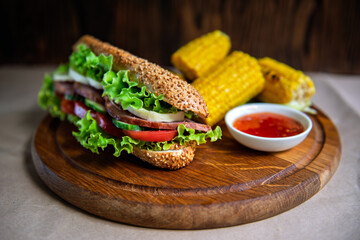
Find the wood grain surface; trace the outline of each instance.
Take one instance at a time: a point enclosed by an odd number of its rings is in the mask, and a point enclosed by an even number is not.
[[[360,33],[359,29],[360,17],[360,1],[354,0],[343,1],[323,0],[219,0],[127,0],[113,1],[109,0],[97,1],[80,0],[74,1],[69,0],[55,1],[40,0],[30,1],[13,0],[0,2],[0,20],[3,25],[0,54],[0,64],[57,64],[67,61],[73,44],[82,34],[90,34],[158,64],[166,66],[170,65],[170,55],[182,45],[199,36],[215,29],[221,29],[232,38],[232,50],[240,50],[257,57],[269,56],[304,71],[321,71],[360,74]]]
[[[224,133],[223,140],[198,147],[194,161],[187,167],[174,171],[169,171],[156,168],[128,154],[123,154],[118,158],[113,157],[110,148],[99,155],[93,154],[79,145],[70,133],[75,129],[69,122],[61,122],[48,116],[40,124],[33,139],[32,148],[33,162],[39,175],[49,188],[65,200],[82,209],[99,216],[124,223],[146,227],[172,229],[199,229],[231,226],[261,220],[281,213],[299,205],[311,197],[324,187],[336,170],[340,161],[341,147],[339,136],[336,128],[328,117],[320,111],[316,116],[312,116],[313,128],[306,140],[291,150],[275,153],[268,153],[251,150],[237,143],[230,135],[223,122],[219,123]]]

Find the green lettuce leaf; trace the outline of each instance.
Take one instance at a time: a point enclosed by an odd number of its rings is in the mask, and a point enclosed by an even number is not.
[[[178,126],[178,136],[177,136],[171,141],[175,141],[180,142],[181,146],[190,141],[196,141],[198,145],[206,143],[207,139],[210,139],[211,142],[214,142],[221,138],[222,134],[221,128],[218,126],[213,130],[211,130],[205,133],[201,132],[202,133],[198,133],[193,129],[187,128],[182,124]]]
[[[99,82],[101,82],[104,74],[112,68],[113,60],[113,55],[107,56],[101,53],[98,57],[92,52],[90,48],[87,48],[84,44],[78,45],[78,50],[73,52],[70,57],[70,65],[74,70],[83,75],[91,78]]]
[[[78,51],[74,51],[71,55],[69,60],[70,62],[70,67],[77,71],[79,73],[85,76],[86,76],[86,72],[88,68],[87,60],[86,59],[88,55],[92,52],[91,49],[87,48],[84,44],[82,44],[78,46]]]
[[[81,145],[95,153],[99,154],[99,147],[103,150],[109,145],[112,145],[114,149],[114,156],[119,157],[122,151],[126,151],[128,153],[132,153],[134,146],[144,149],[155,151],[167,150],[170,149],[171,145],[177,143],[184,145],[191,141],[195,141],[199,144],[204,144],[208,138],[212,142],[222,138],[221,128],[218,126],[214,129],[206,133],[196,133],[195,130],[186,128],[184,125],[179,125],[178,130],[179,135],[171,141],[167,142],[149,142],[132,139],[131,137],[127,136],[122,137],[121,139],[112,137],[112,136],[104,132],[97,124],[95,120],[91,116],[89,111],[84,118],[79,120],[75,123],[78,128],[79,132],[73,132],[73,134]]]
[[[48,109],[50,114],[54,117],[57,117],[64,121],[66,114],[61,111],[60,103],[60,99],[55,95],[54,90],[54,82],[52,78],[49,74],[46,74],[44,80],[43,84],[38,95],[38,103],[42,109],[46,110]]]
[[[195,114],[191,111],[187,112],[184,112],[184,114],[186,118],[191,119],[193,118]]]
[[[112,99],[115,103],[120,104],[123,109],[127,110],[129,106],[137,109],[144,108],[150,111],[154,111],[160,113],[173,113],[177,112],[177,109],[169,104],[163,101],[164,97],[163,95],[156,96],[156,95],[147,91],[145,86],[141,86],[141,84],[137,82],[130,80],[129,74],[129,70],[120,70],[117,74],[113,71],[109,71],[104,75],[102,83],[104,88],[103,96],[108,96],[111,101]]]
[[[76,124],[76,122],[80,120],[80,118],[76,116],[71,114],[67,114],[67,120],[71,123]]]
[[[67,63],[65,64],[60,64],[58,68],[56,69],[55,73],[62,74],[68,74],[69,66],[69,64]]]
[[[79,132],[73,132],[73,134],[77,140],[81,145],[95,153],[99,154],[99,149],[100,147],[103,151],[108,145],[112,145],[115,151],[113,156],[119,157],[122,151],[132,153],[133,149],[133,145],[131,144],[135,144],[139,141],[131,138],[127,136],[121,137],[123,139],[115,138],[106,133],[98,126],[96,122],[91,116],[89,110],[85,117],[79,120],[74,124],[79,128]]]
[[[97,56],[92,52],[91,52],[86,56],[86,60],[87,68],[86,75],[91,78],[99,82],[101,82],[104,74],[110,70],[111,70],[113,62],[113,56],[111,55],[107,57],[103,54],[101,54]]]

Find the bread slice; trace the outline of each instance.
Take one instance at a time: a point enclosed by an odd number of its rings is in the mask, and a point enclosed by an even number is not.
[[[187,166],[193,159],[195,154],[196,144],[194,140],[187,145],[183,146],[178,144],[174,144],[171,150],[165,151],[150,151],[145,149],[141,149],[135,146],[132,154],[136,156],[144,161],[149,163],[157,167],[162,168],[174,170]]]
[[[208,110],[205,101],[198,91],[192,86],[177,76],[155,64],[131,54],[128,52],[113,46],[111,44],[103,42],[89,35],[83,35],[74,46],[74,50],[80,44],[84,44],[87,46],[97,55],[103,54],[107,56],[109,55],[113,55],[113,66],[114,70],[127,69],[135,73],[138,78],[138,81],[146,87],[148,91],[157,95],[164,94],[164,101],[181,110],[194,112],[198,116],[205,119],[208,115]]]

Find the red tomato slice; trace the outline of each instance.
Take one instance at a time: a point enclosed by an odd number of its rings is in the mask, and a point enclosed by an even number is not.
[[[67,114],[74,114],[74,101],[65,99],[66,98],[62,98],[61,101],[61,111]]]
[[[97,123],[103,130],[109,134],[114,136],[120,138],[124,135],[121,129],[117,128],[112,122],[109,117],[104,114],[98,112],[96,113],[96,117],[95,119]]]
[[[160,142],[169,141],[173,139],[177,134],[177,130],[176,129],[172,130],[168,130],[142,131],[123,130],[125,129],[121,130],[127,135],[134,139],[152,142]]]

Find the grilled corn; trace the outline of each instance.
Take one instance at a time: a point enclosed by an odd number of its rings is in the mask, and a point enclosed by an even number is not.
[[[297,109],[302,110],[306,110],[311,104],[311,98],[315,93],[315,88],[313,83],[311,79],[306,75],[302,72],[294,69],[287,65],[279,62],[273,59],[267,57],[258,60],[263,74],[265,79],[265,86],[263,91],[259,94],[258,99],[263,102],[276,103],[284,104]]]
[[[215,65],[227,55],[230,49],[231,45],[230,39],[227,35],[220,31],[216,30],[193,40],[179,49],[172,55],[171,60],[172,64],[178,69],[183,72],[186,77],[190,80],[192,80],[201,76],[206,73],[209,69]]]
[[[262,75],[260,67],[256,59],[245,53],[238,51],[234,51],[210,71],[203,76],[195,80],[192,84],[200,93],[204,98],[207,104],[209,113],[209,117],[205,120],[208,125],[213,125],[220,121],[225,115],[227,111],[237,106],[245,103],[260,93],[263,89],[265,80]]]

